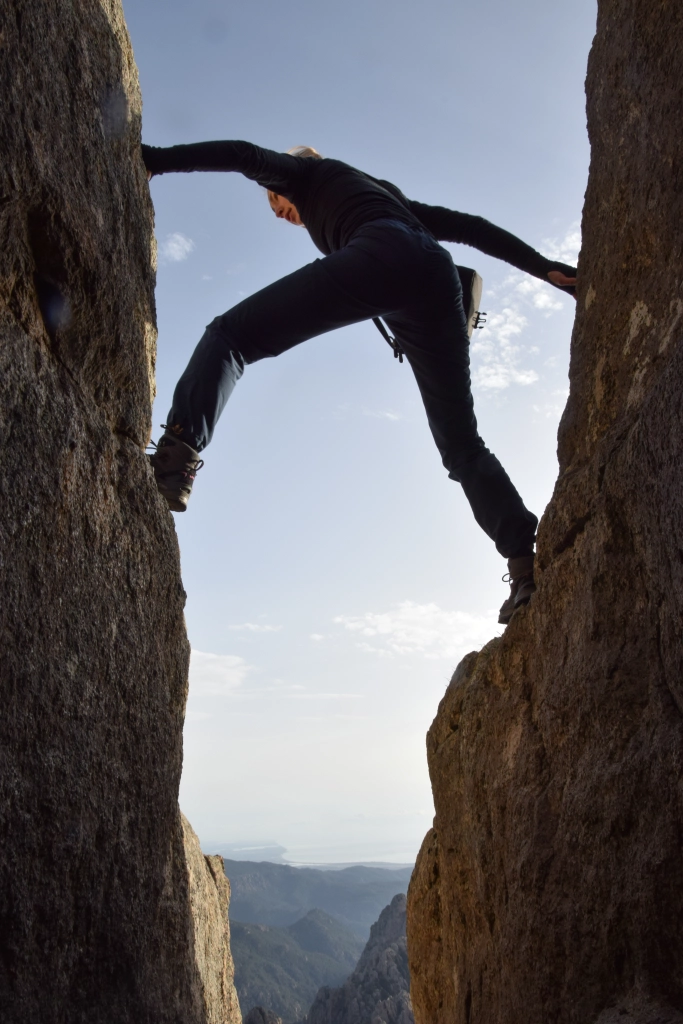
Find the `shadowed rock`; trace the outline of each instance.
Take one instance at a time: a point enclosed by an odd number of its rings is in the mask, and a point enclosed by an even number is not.
[[[683,6],[672,1],[654,5],[644,0],[600,0],[597,33],[589,61],[587,96],[592,158],[584,212],[576,323],[572,341],[569,400],[559,432],[560,476],[539,531],[538,591],[527,609],[516,614],[503,636],[459,664],[427,739],[436,814],[434,829],[425,840],[409,892],[408,927],[413,999],[417,1024],[594,1024],[674,1022],[683,1008],[683,793],[680,782],[683,746],[683,299],[681,284],[683,197],[678,123],[683,105]]]
[[[119,0],[7,0],[2,6],[0,80],[0,238],[0,593],[0,689],[0,1015],[4,1024],[199,1024],[240,1020],[230,998],[224,917],[227,894],[183,828],[177,807],[189,651],[183,618],[184,597],[173,519],[156,491],[144,450],[149,437],[155,351],[153,212],[139,146],[141,103],[135,66]]]

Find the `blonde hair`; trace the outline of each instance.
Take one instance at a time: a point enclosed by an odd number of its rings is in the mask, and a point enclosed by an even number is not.
[[[314,147],[300,145],[291,148],[286,152],[290,155],[298,157],[318,159],[323,159],[323,156]],[[277,193],[267,190],[268,201],[271,203],[277,199]]]
[[[323,159],[322,155],[314,148],[309,146],[297,146],[290,148],[287,152],[288,154],[299,157],[306,157],[319,159]]]

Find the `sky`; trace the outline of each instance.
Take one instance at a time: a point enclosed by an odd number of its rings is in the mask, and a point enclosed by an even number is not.
[[[176,516],[192,654],[180,802],[208,852],[219,843],[281,844],[293,863],[412,862],[433,816],[424,737],[459,659],[501,633],[496,612],[509,591],[500,579],[507,566],[475,523],[459,486],[449,480],[432,441],[410,368],[399,364],[372,324],[361,324],[314,339],[280,357],[248,367],[218,425],[186,513]],[[573,263],[580,247],[580,222],[589,160],[583,85],[596,14],[594,0],[559,6],[543,0],[419,0],[291,0],[286,6],[263,0],[232,6],[216,0],[123,0],[143,92],[143,140],[152,145],[241,138],[278,150],[304,144],[397,184],[410,198],[485,216],[549,256]],[[319,256],[305,230],[274,219],[263,190],[235,173],[160,176],[151,182],[159,257],[157,288],[158,342],[155,435],[165,420],[175,383],[208,322],[256,290]],[[472,338],[472,376],[480,433],[510,474],[528,507],[542,514],[557,476],[556,433],[565,401],[574,301],[543,283],[465,246],[447,245],[456,261],[482,274],[487,325]]]

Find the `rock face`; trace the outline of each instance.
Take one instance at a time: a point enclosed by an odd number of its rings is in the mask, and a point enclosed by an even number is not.
[[[230,945],[230,928],[228,918],[230,895],[230,885],[223,868],[223,859],[219,856],[203,856],[197,837],[186,818],[181,814],[193,929],[193,952],[200,983],[200,992],[206,1024],[241,1024],[241,1014],[234,982],[234,967]]]
[[[427,739],[436,810],[435,827],[424,842],[409,893],[408,927],[413,999],[417,1024],[599,1024],[679,1021],[683,1004],[683,644],[683,294],[681,283],[683,200],[679,123],[683,100],[683,6],[670,0],[600,0],[597,32],[586,79],[592,158],[584,214],[577,317],[572,343],[570,396],[559,435],[560,476],[539,534],[539,589],[527,610],[516,614],[503,637],[464,659],[455,673]]]
[[[171,516],[156,492],[143,450],[149,436],[155,342],[152,210],[139,150],[140,100],[136,71],[118,0],[5,0],[0,15],[0,129],[3,157],[0,167],[0,581],[1,685],[0,758],[0,1002],[3,1024],[156,1024],[216,1021],[207,1013],[191,901],[193,887],[177,804],[188,659],[177,543]]]
[[[414,1024],[409,990],[410,984],[406,943],[406,896],[400,894],[395,896],[390,905],[383,910],[377,922],[372,926],[370,938],[353,973],[344,985],[339,989],[321,988],[307,1016],[307,1024]]]

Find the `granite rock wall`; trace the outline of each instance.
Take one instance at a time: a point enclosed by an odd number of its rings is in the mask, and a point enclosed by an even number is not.
[[[412,1000],[417,1024],[612,1024],[663,1024],[680,1020],[683,1009],[683,535],[683,182],[680,135],[683,102],[683,7],[674,0],[599,0],[597,29],[586,82],[591,161],[584,213],[576,322],[572,340],[569,400],[559,430],[559,480],[539,530],[537,593],[526,610],[516,613],[505,634],[459,664],[428,736],[428,755],[436,808],[435,826],[424,841],[409,893],[408,929]]]
[[[202,853],[199,840],[185,817],[181,814],[184,842],[185,861],[189,882],[190,907],[193,926],[193,953],[199,979],[203,1011],[202,1024],[241,1024],[242,1018],[234,982],[234,965],[230,945],[230,929],[228,916],[230,899],[230,884],[225,874],[223,858],[217,855],[206,856]]]
[[[204,1024],[208,1019],[197,949],[198,933],[191,906],[192,886],[177,803],[189,653],[183,617],[184,598],[173,519],[157,493],[143,449],[149,437],[155,348],[153,211],[139,149],[141,104],[136,70],[119,0],[5,0],[0,6],[0,364],[0,696],[0,1015],[4,1024],[166,1024]]]

